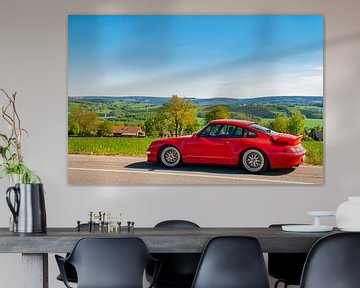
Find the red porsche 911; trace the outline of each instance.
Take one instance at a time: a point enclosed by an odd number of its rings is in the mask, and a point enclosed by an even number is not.
[[[302,136],[296,136],[288,134],[279,133],[259,125],[255,122],[241,120],[225,119],[220,120],[214,120],[198,132],[193,135],[159,139],[152,142],[147,150],[148,162],[155,163],[161,163],[167,167],[175,167],[182,163],[201,163],[231,165],[240,165],[246,170],[251,173],[259,173],[263,172],[267,169],[286,168],[296,167],[304,161],[306,151],[300,143]]]

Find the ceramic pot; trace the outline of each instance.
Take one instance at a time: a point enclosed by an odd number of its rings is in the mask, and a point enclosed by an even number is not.
[[[358,197],[348,197],[348,200],[340,204],[337,209],[336,214],[336,220],[337,226],[340,230],[345,231],[360,231],[360,196],[356,196]]]

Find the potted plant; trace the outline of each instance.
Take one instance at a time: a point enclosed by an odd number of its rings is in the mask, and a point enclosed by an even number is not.
[[[23,136],[28,134],[26,130],[22,128],[20,118],[16,108],[16,93],[9,95],[4,89],[0,89],[0,91],[5,97],[6,102],[1,106],[1,115],[9,129],[8,133],[0,133],[0,158],[0,179],[9,175],[14,185],[8,188],[6,194],[6,199],[9,207],[13,215],[13,232],[46,232],[46,220],[45,203],[42,183],[40,177],[37,175],[25,165],[21,149]]]

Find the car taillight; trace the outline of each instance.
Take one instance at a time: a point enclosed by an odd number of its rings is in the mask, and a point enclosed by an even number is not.
[[[294,147],[287,147],[286,149],[285,147],[285,152],[288,153],[296,153],[296,151]]]
[[[303,151],[304,149],[302,145],[298,145],[296,146],[286,147],[285,150],[286,153],[298,153]]]

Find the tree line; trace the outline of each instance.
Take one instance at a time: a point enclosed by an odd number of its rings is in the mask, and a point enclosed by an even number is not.
[[[155,111],[152,116],[145,121],[142,126],[147,136],[154,137],[178,136],[190,134],[200,129],[204,123],[199,123],[197,116],[197,108],[191,99],[182,98],[177,95],[173,95],[169,100]],[[109,136],[113,134],[113,130],[116,125],[123,126],[124,123],[105,120],[101,120],[96,112],[92,111],[85,107],[79,106],[73,106],[69,112],[68,119],[68,134],[76,136],[86,136],[90,135],[103,136]],[[290,117],[279,115],[273,120],[269,122],[269,128],[277,132],[288,133],[296,135],[301,134],[306,135],[305,122],[305,117],[300,111],[296,110]],[[237,118],[228,110],[228,107],[219,105],[212,108],[204,114],[206,123],[215,119]]]
[[[187,135],[199,130],[204,124],[216,119],[223,119],[232,118],[229,110],[224,106],[216,106],[214,107],[203,115],[206,123],[199,123],[197,116],[197,108],[191,99],[187,99],[181,98],[177,95],[173,95],[168,102],[163,105],[162,107],[158,108],[154,116],[146,120],[144,124],[146,135],[154,137],[158,137]]]
[[[105,120],[106,121],[102,121],[97,114],[97,113],[86,108],[81,106],[74,106],[69,113],[68,118],[68,136],[87,136],[91,135],[96,136],[94,135],[101,136],[108,136],[113,134],[114,124],[113,122]]]

